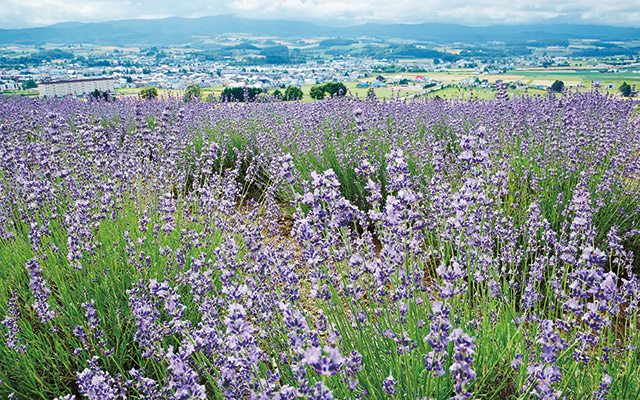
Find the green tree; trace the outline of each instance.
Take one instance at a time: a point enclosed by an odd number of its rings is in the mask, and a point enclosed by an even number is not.
[[[140,92],[140,96],[144,99],[150,100],[156,98],[158,95],[157,89],[155,86],[151,87],[142,88]]]
[[[315,100],[321,100],[325,97],[325,93],[322,86],[313,86],[310,90],[310,97]]]
[[[341,82],[331,82],[321,85],[317,86],[313,86],[310,91],[310,95],[313,99],[317,100],[321,100],[326,96],[332,97],[336,95],[340,96],[344,96],[347,92],[347,87]]]
[[[113,99],[106,90],[103,92],[98,89],[93,90],[95,91],[89,93],[88,96],[90,100],[98,100],[103,99],[103,100],[108,102]]]
[[[324,90],[331,98],[335,95],[342,96],[346,95],[347,91],[347,89],[345,85],[341,82],[331,82],[323,85],[324,86]]]
[[[272,94],[273,97],[278,99],[282,99],[282,92],[281,94],[280,90],[276,89]]]
[[[246,88],[242,87],[226,87],[223,91],[221,95],[223,100],[230,101],[237,101],[241,102],[250,101],[254,101],[263,90],[259,88],[251,87]]]
[[[552,84],[551,88],[553,92],[559,93],[563,91],[564,89],[564,82],[559,80],[557,80]]]
[[[184,101],[190,101],[195,99],[199,99],[201,96],[201,87],[197,84],[191,84],[186,87],[186,88],[184,96]]]
[[[621,94],[625,97],[629,97],[631,94],[632,86],[626,83],[626,82],[622,82],[624,83],[620,85],[619,90]]]
[[[37,87],[37,83],[33,79],[29,79],[21,84],[23,90],[25,90],[32,89]]]
[[[303,97],[303,92],[299,87],[293,86],[289,86],[285,91],[283,98],[283,100],[288,101],[297,100],[301,100]]]

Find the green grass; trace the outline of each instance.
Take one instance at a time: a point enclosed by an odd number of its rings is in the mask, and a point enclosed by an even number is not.
[[[18,90],[16,91],[6,91],[0,92],[1,95],[10,95],[29,96],[38,96],[39,94],[37,90]]]

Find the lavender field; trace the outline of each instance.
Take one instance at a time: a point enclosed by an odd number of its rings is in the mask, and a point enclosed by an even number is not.
[[[243,104],[124,99],[109,103],[70,99],[33,99],[0,97],[0,386],[0,397],[18,399],[560,399],[640,399],[639,277],[640,267],[640,119],[634,102],[592,93],[463,101],[336,98],[311,103],[264,101]]]

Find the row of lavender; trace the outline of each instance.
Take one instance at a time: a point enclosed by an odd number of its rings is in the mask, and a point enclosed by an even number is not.
[[[111,103],[0,98],[0,315],[5,342],[0,349],[0,392],[15,398],[166,399],[243,398],[275,399],[386,398],[635,398],[640,396],[638,314],[640,127],[633,104],[593,92],[562,97],[528,97],[484,102],[427,100],[411,102],[337,98],[315,103],[279,103],[224,104],[123,100]]]

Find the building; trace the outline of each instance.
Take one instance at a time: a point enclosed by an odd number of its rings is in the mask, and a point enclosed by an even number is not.
[[[7,80],[7,81],[0,80],[0,91],[11,91],[18,90],[19,88],[15,81],[11,80]]]
[[[114,87],[115,79],[111,78],[87,78],[89,79],[84,79],[64,81],[41,82],[38,86],[40,96],[55,97],[59,97],[71,94],[74,95],[82,95],[90,93],[96,90],[96,89],[102,92],[114,92]]]

